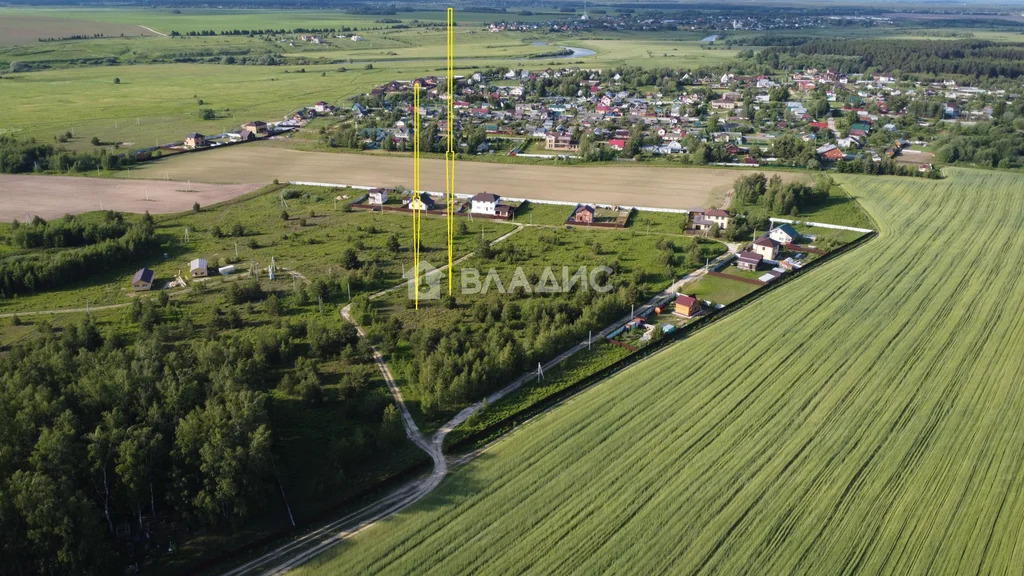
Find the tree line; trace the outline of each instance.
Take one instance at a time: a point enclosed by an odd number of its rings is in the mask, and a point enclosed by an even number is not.
[[[872,69],[936,75],[959,75],[987,78],[1003,77],[1013,79],[1024,75],[1024,44],[1018,43],[971,40],[932,40],[874,39],[817,39],[790,45],[772,46],[757,54],[757,62],[776,68],[834,67],[843,73],[863,73]]]
[[[131,160],[126,156],[118,154],[111,154],[105,149],[86,152],[74,152],[53,144],[41,143],[33,138],[20,139],[9,135],[0,135],[0,173],[18,173],[51,171],[56,172],[85,172],[98,169],[117,170],[129,164]]]
[[[0,298],[8,298],[18,295],[30,294],[43,290],[51,289],[84,279],[98,272],[133,261],[146,254],[156,245],[155,224],[148,214],[139,222],[132,225],[118,238],[109,238],[81,248],[6,258],[0,267]]]
[[[15,219],[12,223],[10,236],[7,241],[11,245],[21,248],[53,248],[87,246],[106,240],[119,238],[127,232],[129,224],[121,213],[105,210],[102,222],[94,222],[78,216],[66,215],[61,219],[49,222],[36,215],[28,224],[21,224]]]

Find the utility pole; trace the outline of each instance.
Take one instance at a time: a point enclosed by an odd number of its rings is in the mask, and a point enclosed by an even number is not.
[[[542,365],[539,361],[538,363],[537,372],[537,382],[540,382],[544,377],[544,375]]]
[[[589,333],[588,340],[588,351],[591,350],[592,346],[592,329]]]

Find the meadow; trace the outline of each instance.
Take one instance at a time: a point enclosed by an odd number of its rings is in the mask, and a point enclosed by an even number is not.
[[[1024,356],[1024,309],[1014,304],[1024,296],[1024,282],[1012,263],[1024,259],[1024,238],[1017,231],[1024,203],[1021,175],[950,168],[946,181],[845,176],[839,180],[878,224],[878,238],[602,383],[524,426],[449,477],[435,493],[417,505],[339,545],[296,573],[538,573],[1011,573],[1024,563],[1024,551],[1017,544],[1024,505],[1024,448],[1019,415],[1024,412]]]

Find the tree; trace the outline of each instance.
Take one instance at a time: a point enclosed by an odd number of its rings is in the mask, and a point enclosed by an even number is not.
[[[386,249],[393,254],[399,253],[401,247],[400,242],[396,234],[391,234],[388,238],[386,245]]]
[[[193,212],[196,213],[200,212],[201,208],[200,204],[198,202],[194,202],[192,209]]]
[[[205,108],[200,111],[200,118],[205,121],[211,121],[216,119],[216,114],[211,108]]]
[[[386,446],[397,442],[404,436],[404,431],[400,416],[394,404],[388,404],[384,411],[381,426],[381,440]]]
[[[93,146],[97,146],[101,145],[101,142],[98,136],[93,136],[90,141]]]
[[[119,77],[115,77],[114,80],[114,84],[120,84],[121,82],[120,78]]]
[[[360,266],[360,262],[356,251],[351,247],[344,250],[341,260],[341,265],[348,270],[357,270]]]

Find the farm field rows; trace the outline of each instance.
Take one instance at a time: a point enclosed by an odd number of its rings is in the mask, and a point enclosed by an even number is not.
[[[686,209],[720,203],[741,171],[719,168],[684,168],[629,165],[563,167],[462,162],[456,166],[456,188],[458,193],[474,194],[480,190],[510,197],[528,197],[537,199]],[[276,178],[282,181],[311,181],[373,186],[404,186],[411,189],[411,156],[394,154],[390,156],[296,151],[262,144],[249,144],[164,159],[132,171],[133,177],[225,183],[266,183]],[[421,163],[423,188],[432,191],[444,191],[444,161],[437,159],[423,159]],[[780,176],[786,181],[805,177],[798,172],[779,172]],[[642,189],[636,186],[637,182],[644,182]]]
[[[354,537],[297,571],[304,575],[346,573],[724,573],[1011,573],[1024,564],[1024,549],[1018,546],[1024,503],[1024,388],[1024,309],[1016,304],[1024,295],[1024,279],[1011,263],[1024,259],[1024,239],[1017,229],[1024,209],[1023,178],[1013,174],[951,169],[946,181],[844,176],[840,180],[878,222],[879,237],[573,399],[523,427],[448,478],[436,492],[416,506]]]

